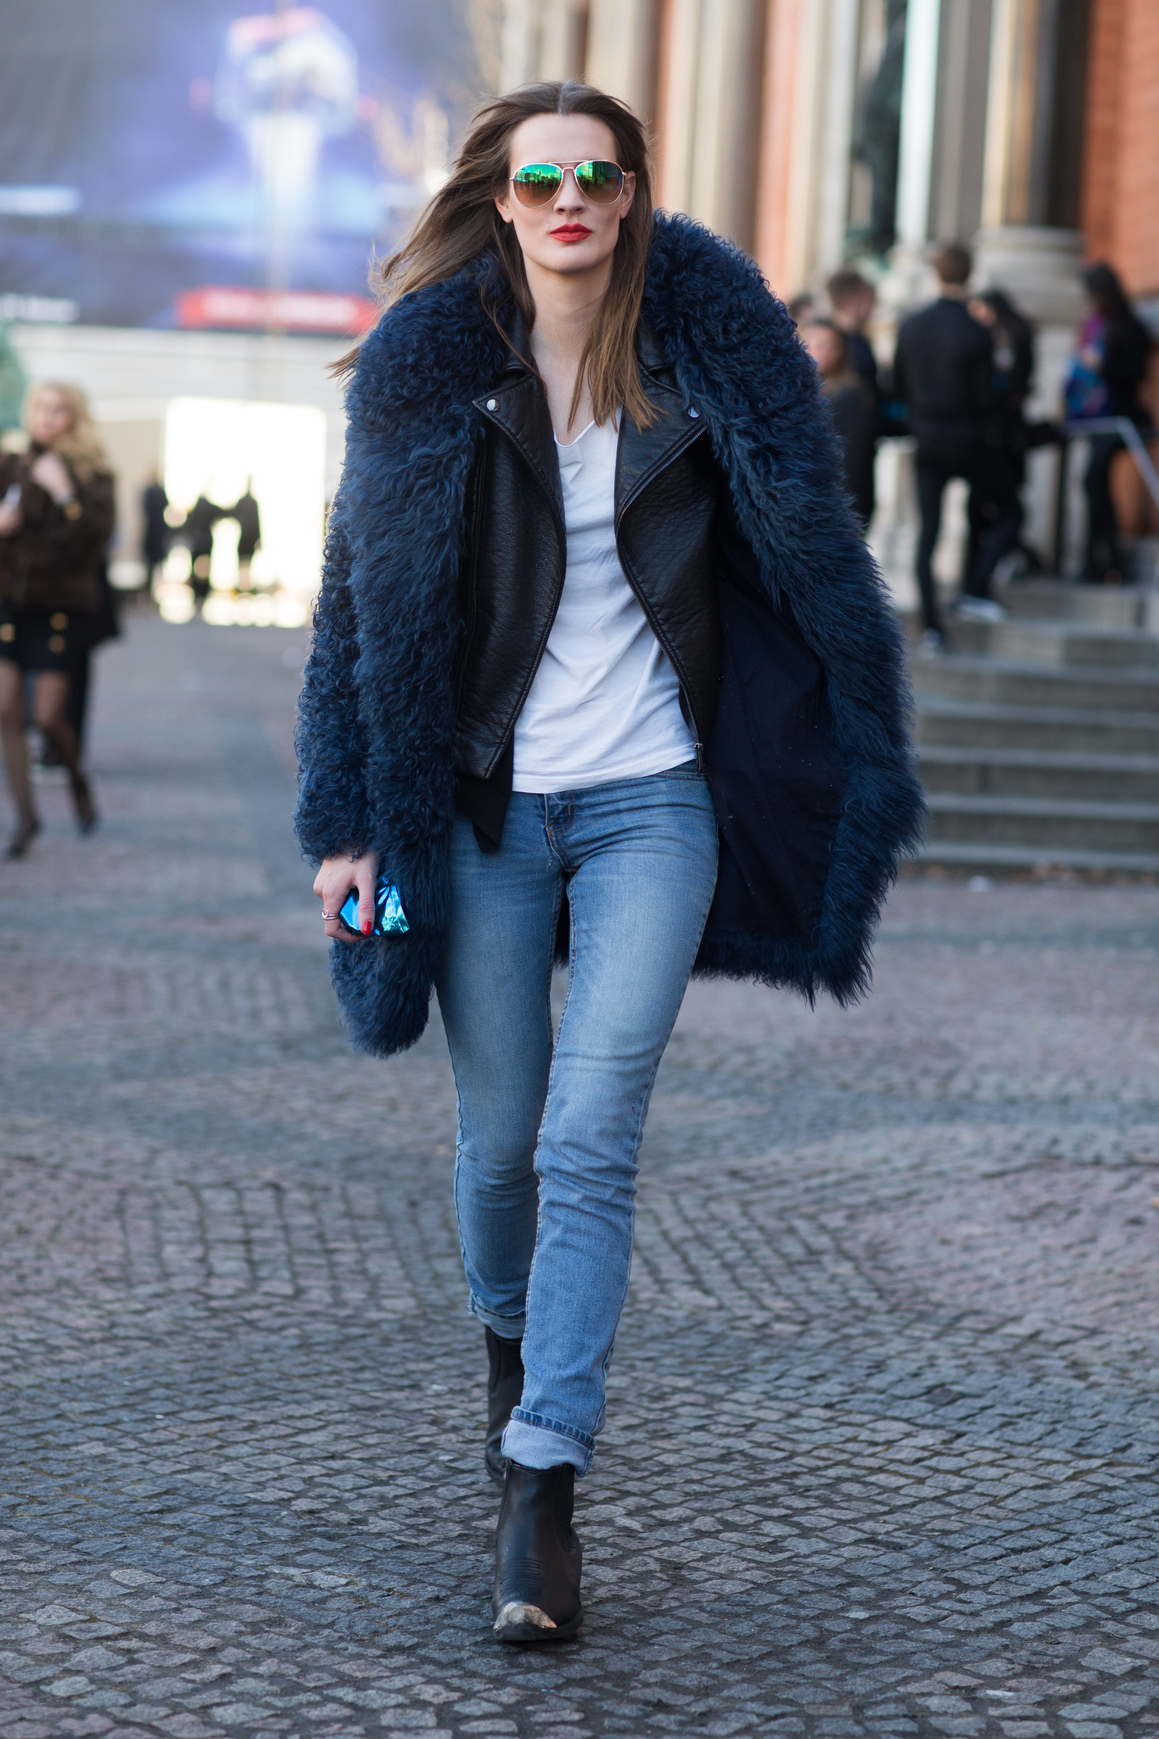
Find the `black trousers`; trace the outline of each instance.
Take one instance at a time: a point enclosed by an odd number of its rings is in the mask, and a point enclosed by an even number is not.
[[[969,531],[967,569],[972,571],[983,538],[1001,522],[1008,535],[1005,546],[994,555],[995,562],[1012,550],[1021,551],[1026,560],[1028,574],[1042,572],[1042,563],[1038,552],[1021,541],[1025,517],[1021,496],[1026,477],[1025,448],[1014,440],[1004,444],[995,459],[991,476],[986,484],[971,487],[967,508]]]
[[[1083,578],[1088,583],[1121,582],[1125,570],[1119,542],[1117,519],[1109,485],[1111,464],[1115,454],[1125,445],[1117,434],[1103,434],[1090,437],[1090,448],[1084,483],[1088,506],[1088,526]]]
[[[975,442],[919,442],[915,458],[917,487],[921,524],[916,560],[916,574],[920,593],[923,628],[941,631],[931,564],[940,529],[942,500],[946,486],[954,478],[963,478],[980,499],[990,503],[992,516],[977,538],[975,551],[962,586],[966,596],[988,598],[993,573],[998,561],[1017,538],[1022,519],[1016,468],[1004,462],[1005,450],[980,440]]]

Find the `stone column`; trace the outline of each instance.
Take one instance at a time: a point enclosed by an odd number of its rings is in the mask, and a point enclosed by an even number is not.
[[[500,91],[506,91],[538,78],[541,43],[541,9],[535,0],[504,0],[500,47]]]
[[[942,0],[910,0],[907,9],[899,161],[897,216],[898,243],[909,249],[922,250],[928,240],[931,179],[937,92],[938,53]]]
[[[588,45],[588,7],[585,0],[541,0],[541,40],[538,77],[547,80],[584,79]]]
[[[893,313],[923,300],[933,286],[927,255],[930,232],[930,207],[937,104],[939,41],[943,0],[908,0],[905,23],[905,46],[900,129],[897,210],[897,241],[890,258],[890,270],[879,288],[884,308]]]
[[[765,7],[762,0],[668,0],[662,23],[658,102],[660,159],[659,202],[670,209],[685,211],[747,248],[753,247],[758,123]]]
[[[858,55],[858,0],[768,0],[765,24],[765,64],[761,105],[755,255],[777,293],[787,298],[842,264],[849,197],[849,167]]]
[[[1082,304],[1077,272],[1084,245],[1077,224],[1087,0],[995,0],[992,40],[981,230],[975,239],[977,280],[1003,287],[1035,319],[1051,325],[1070,325],[1080,316]]]
[[[657,96],[657,203],[670,211],[689,210],[696,115],[697,58],[701,0],[665,0],[660,21]]]
[[[659,7],[658,0],[591,0],[588,19],[586,76],[591,83],[623,99],[649,124],[654,123],[656,103],[656,43]]]

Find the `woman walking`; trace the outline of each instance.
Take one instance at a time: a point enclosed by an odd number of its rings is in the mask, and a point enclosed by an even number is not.
[[[35,677],[33,716],[58,761],[67,771],[79,827],[86,834],[96,825],[97,813],[82,769],[77,734],[67,714],[70,676],[88,651],[100,598],[98,577],[113,525],[113,482],[83,392],[68,383],[43,382],[30,387],[24,412],[29,451],[0,456],[0,731],[6,772],[19,823],[5,854],[10,859],[23,857],[40,828],[30,780],[24,725],[24,685],[27,674]]]
[[[853,997],[867,985],[869,936],[899,851],[917,836],[922,808],[907,741],[901,644],[884,592],[841,495],[841,463],[808,356],[750,261],[688,220],[653,217],[644,129],[623,103],[575,83],[531,86],[489,103],[478,115],[450,177],[384,275],[389,309],[351,362],[348,445],[301,704],[299,840],[314,862],[336,985],[354,1043],[383,1056],[419,1038],[435,985],[460,1097],[455,1196],[472,1311],[484,1326],[491,1364],[486,1465],[503,1482],[492,1614],[502,1641],[546,1641],[580,1625],[580,1546],[571,1525],[574,1476],[587,1470],[604,1416],[604,1383],[630,1270],[636,1157],[655,1073],[692,969]],[[409,930],[381,941],[373,935],[377,876],[397,886]],[[548,990],[556,958],[568,964],[567,1004],[553,1042]],[[352,887],[359,899],[353,928],[338,915]]]
[[[1066,386],[1066,414],[1071,422],[1124,416],[1144,427],[1150,422],[1138,396],[1146,376],[1152,347],[1150,335],[1133,310],[1120,281],[1111,267],[1100,262],[1084,269],[1083,278],[1090,311],[1080,328]],[[1090,450],[1084,480],[1088,504],[1088,525],[1082,580],[1087,583],[1118,584],[1124,580],[1125,565],[1110,480],[1112,461],[1124,444],[1119,434],[1103,432],[1090,436]]]

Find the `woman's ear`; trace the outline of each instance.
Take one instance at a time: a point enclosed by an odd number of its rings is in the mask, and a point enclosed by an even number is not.
[[[510,200],[506,190],[503,194],[495,196],[495,204],[504,222],[509,224],[513,222],[510,206]]]

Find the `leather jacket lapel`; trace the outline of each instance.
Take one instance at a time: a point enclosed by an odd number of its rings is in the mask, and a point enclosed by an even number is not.
[[[649,429],[639,431],[629,417],[622,417],[618,446],[615,489],[615,513],[617,528],[625,510],[652,480],[705,431],[697,411],[673,383],[671,375],[648,329],[641,323],[638,340],[638,351],[646,395],[659,416]]]
[[[529,353],[529,335],[522,317],[517,311],[510,338],[511,348],[501,377],[488,393],[472,402],[487,420],[506,434],[521,454],[554,507],[560,528],[564,526],[563,496],[552,421],[542,382],[524,360]]]
[[[678,389],[650,332],[641,324],[638,347],[645,392],[659,416],[649,429],[639,431],[628,416],[621,419],[615,483],[615,523],[643,489],[705,430],[697,410]],[[520,322],[513,336],[514,351],[498,383],[484,396],[474,401],[475,406],[488,421],[505,433],[521,453],[556,510],[559,523],[563,526],[563,498],[554,433],[543,385],[520,358],[527,341]]]
[[[486,396],[474,401],[475,406],[488,421],[508,437],[524,458],[554,508],[561,528],[564,522],[562,489],[552,423],[542,382],[519,363]]]

